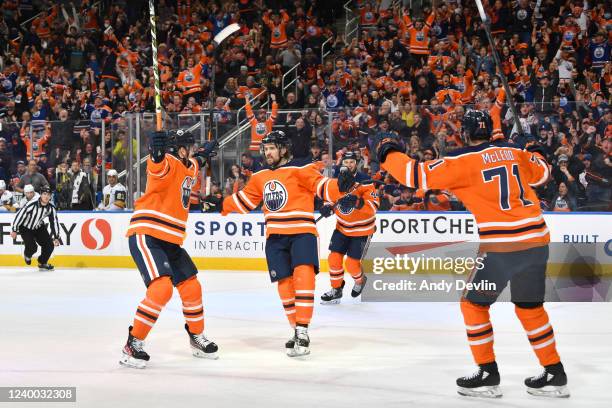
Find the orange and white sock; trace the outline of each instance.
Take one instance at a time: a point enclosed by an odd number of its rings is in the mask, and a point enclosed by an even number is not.
[[[201,284],[195,275],[177,285],[178,290],[182,301],[184,318],[192,334],[201,334],[204,330],[204,312],[202,298],[202,291]]]
[[[337,252],[330,252],[328,259],[329,270],[330,280],[332,288],[341,288],[344,278],[343,260],[344,256]]]
[[[485,364],[495,361],[493,328],[490,321],[489,310],[489,306],[478,305],[463,299],[461,302],[461,310],[463,315],[467,333],[468,342],[474,359],[477,364]]]
[[[555,338],[553,329],[549,321],[549,318],[543,306],[535,308],[521,308],[515,305],[515,312],[522,324],[533,349],[541,365],[546,366],[558,363],[560,362],[560,358],[556,348]]]
[[[359,259],[352,258],[347,256],[346,261],[346,268],[348,273],[352,276],[356,283],[360,284],[363,277],[363,274],[361,262]]]
[[[293,278],[292,276],[279,280],[277,286],[278,292],[282,302],[284,310],[291,327],[295,328],[296,324],[296,319],[295,292]]]
[[[172,297],[173,286],[170,277],[166,276],[162,276],[152,281],[147,288],[146,296],[141,302],[137,308],[132,327],[131,334],[141,340],[145,339],[156,322],[163,308]]]
[[[293,281],[295,289],[295,298],[296,320],[297,325],[307,327],[310,323],[313,314],[314,306],[315,278],[314,265],[298,265],[294,270],[293,277]]]

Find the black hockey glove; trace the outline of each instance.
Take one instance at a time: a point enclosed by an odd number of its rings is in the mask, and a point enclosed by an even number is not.
[[[394,151],[400,152],[404,152],[404,149],[401,143],[398,139],[391,137],[387,137],[382,140],[378,145],[377,150],[377,157],[380,164],[384,163],[388,154]]]
[[[330,216],[334,213],[334,209],[332,205],[327,204],[322,206],[321,207],[319,211],[322,216],[326,218]]]
[[[546,155],[543,146],[537,143],[533,143],[526,146],[526,150],[532,153],[538,153],[542,158],[546,158]]]
[[[216,156],[217,152],[216,150],[219,144],[216,139],[211,141],[205,142],[202,147],[201,147],[195,152],[193,157],[199,162],[200,166],[203,166],[208,159]]]
[[[168,137],[167,132],[163,131],[157,131],[152,134],[150,138],[150,155],[154,163],[160,163],[164,158],[166,151],[168,141]]]
[[[338,184],[339,191],[345,193],[349,191],[353,186],[355,182],[355,178],[353,174],[349,171],[347,167],[341,167],[339,175],[337,180]]]
[[[349,209],[356,208],[357,202],[358,204],[359,199],[358,197],[352,194],[348,194],[346,195],[340,199],[338,203],[340,207],[347,210]]]

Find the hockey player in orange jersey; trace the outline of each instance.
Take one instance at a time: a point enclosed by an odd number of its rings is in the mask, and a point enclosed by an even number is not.
[[[337,223],[330,242],[328,260],[330,280],[332,288],[320,297],[323,304],[339,304],[343,294],[344,280],[344,264],[346,264],[346,270],[352,277],[355,283],[351,293],[351,297],[357,297],[361,294],[367,279],[362,270],[361,261],[375,230],[375,216],[380,203],[374,185],[366,175],[357,171],[357,154],[349,151],[342,156],[342,166],[346,167],[354,176],[359,185],[356,189],[336,203],[326,203],[320,210],[322,215],[327,217],[335,212]]]
[[[474,359],[479,368],[473,375],[456,379],[460,395],[487,397],[501,397],[500,377],[493,348],[493,329],[489,316],[489,309],[510,281],[511,301],[515,304],[515,311],[525,330],[528,340],[544,370],[543,374],[525,379],[528,392],[533,395],[553,397],[568,397],[567,377],[556,349],[555,337],[547,314],[543,306],[545,290],[545,276],[548,254],[549,232],[541,212],[538,198],[533,188],[549,179],[549,166],[535,147],[525,150],[513,145],[500,142],[489,142],[492,131],[492,120],[486,112],[470,110],[463,116],[462,131],[469,146],[456,150],[443,158],[419,163],[404,154],[398,142],[393,139],[385,139],[379,144],[378,157],[382,167],[401,183],[411,188],[444,189],[456,195],[473,215],[478,227],[481,254],[484,258],[484,266],[469,278],[473,284],[486,281],[495,283],[496,289],[491,291],[468,290],[464,294],[460,304],[466,327],[468,340]]]
[[[147,288],[145,297],[138,306],[120,362],[123,365],[134,368],[145,368],[149,356],[143,349],[145,339],[157,320],[163,308],[172,297],[173,287],[177,289],[182,301],[185,325],[193,355],[202,358],[216,358],[217,345],[204,336],[204,315],[201,286],[197,278],[197,268],[185,250],[181,246],[185,238],[191,191],[196,182],[197,175],[207,158],[215,154],[216,142],[208,142],[190,158],[190,146],[195,143],[193,134],[180,130],[170,133],[156,132],[151,136],[150,155],[147,161],[147,181],[145,194],[137,200],[127,233],[130,252],[135,262]]]
[[[291,357],[302,356],[310,354],[308,328],[313,312],[315,284],[315,276],[318,271],[318,236],[314,216],[314,200],[316,196],[330,202],[336,201],[354,185],[354,177],[349,171],[343,171],[337,180],[322,176],[314,163],[303,164],[292,159],[290,152],[290,141],[282,131],[272,131],[262,140],[261,153],[268,167],[253,174],[244,189],[225,198],[223,205],[222,216],[233,212],[246,213],[257,208],[262,201],[266,228],[266,258],[271,282],[278,282],[278,291],[287,317],[294,331],[292,338],[285,344],[287,355]]]

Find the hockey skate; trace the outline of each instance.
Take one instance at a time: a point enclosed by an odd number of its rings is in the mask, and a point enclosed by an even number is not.
[[[50,264],[46,263],[44,264],[40,264],[38,265],[39,269],[39,271],[52,271],[54,270],[54,266]]]
[[[188,334],[190,340],[190,344],[192,351],[193,356],[200,358],[205,358],[214,360],[218,359],[217,350],[218,352],[218,346],[213,342],[209,340],[203,334],[194,334],[190,332],[187,324],[185,324],[185,328]]]
[[[490,398],[499,398],[503,395],[499,387],[500,381],[500,376],[495,362],[480,365],[478,371],[469,376],[458,378],[456,382],[458,387],[457,391],[460,395],[473,397]]]
[[[286,354],[290,357],[294,357],[296,356],[295,349],[295,344],[297,340],[295,333],[294,334],[285,344],[286,352]]]
[[[332,288],[321,296],[321,304],[339,304],[341,300],[343,293],[343,289],[345,285],[345,281],[343,281],[341,287],[339,288]]]
[[[127,342],[123,349],[123,354],[121,360],[118,362],[122,365],[132,368],[144,369],[146,366],[146,362],[149,361],[150,357],[143,349],[144,345],[144,341],[140,340],[136,338],[131,334],[132,326],[129,326],[129,334]]]
[[[356,281],[351,292],[351,296],[354,298],[360,296],[364,288],[367,281],[367,278],[365,274],[364,274],[361,279],[361,283],[359,285]]]
[[[301,357],[309,355],[310,353],[309,345],[310,343],[309,337],[307,331],[307,327],[297,326],[295,330],[295,334],[293,338],[286,342],[286,352],[289,357]],[[289,346],[293,345],[292,350]]]
[[[30,257],[24,256],[25,263],[28,265],[31,265],[32,258]]]
[[[558,363],[556,364],[544,367],[544,371],[539,375],[525,379],[525,384],[527,387],[527,391],[530,395],[555,398],[568,398],[570,395],[567,385],[567,377],[562,364]]]

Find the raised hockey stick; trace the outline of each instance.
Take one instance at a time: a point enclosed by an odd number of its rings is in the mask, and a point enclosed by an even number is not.
[[[493,57],[497,67],[504,89],[505,89],[507,102],[512,112],[515,124],[520,135],[525,134],[519,119],[518,112],[514,103],[509,85],[506,77],[502,70],[501,61],[496,49],[490,26],[490,21],[485,11],[481,0],[476,0],[476,4],[482,21],[484,29],[491,47]]]
[[[214,138],[216,139],[216,134],[213,130],[214,124],[215,83],[216,73],[215,65],[216,65],[222,43],[231,35],[240,30],[240,25],[233,23],[221,30],[213,39],[213,62],[211,65],[211,81],[209,95],[209,127],[207,140],[210,141]],[[205,191],[205,195],[208,196],[211,192],[212,169],[211,160],[209,159],[206,167]]]
[[[152,60],[154,79],[155,102],[156,122],[156,131],[162,131],[162,112],[161,101],[160,82],[158,60],[158,53],[156,33],[156,22],[155,5],[153,0],[149,0],[150,25],[152,45]]]

